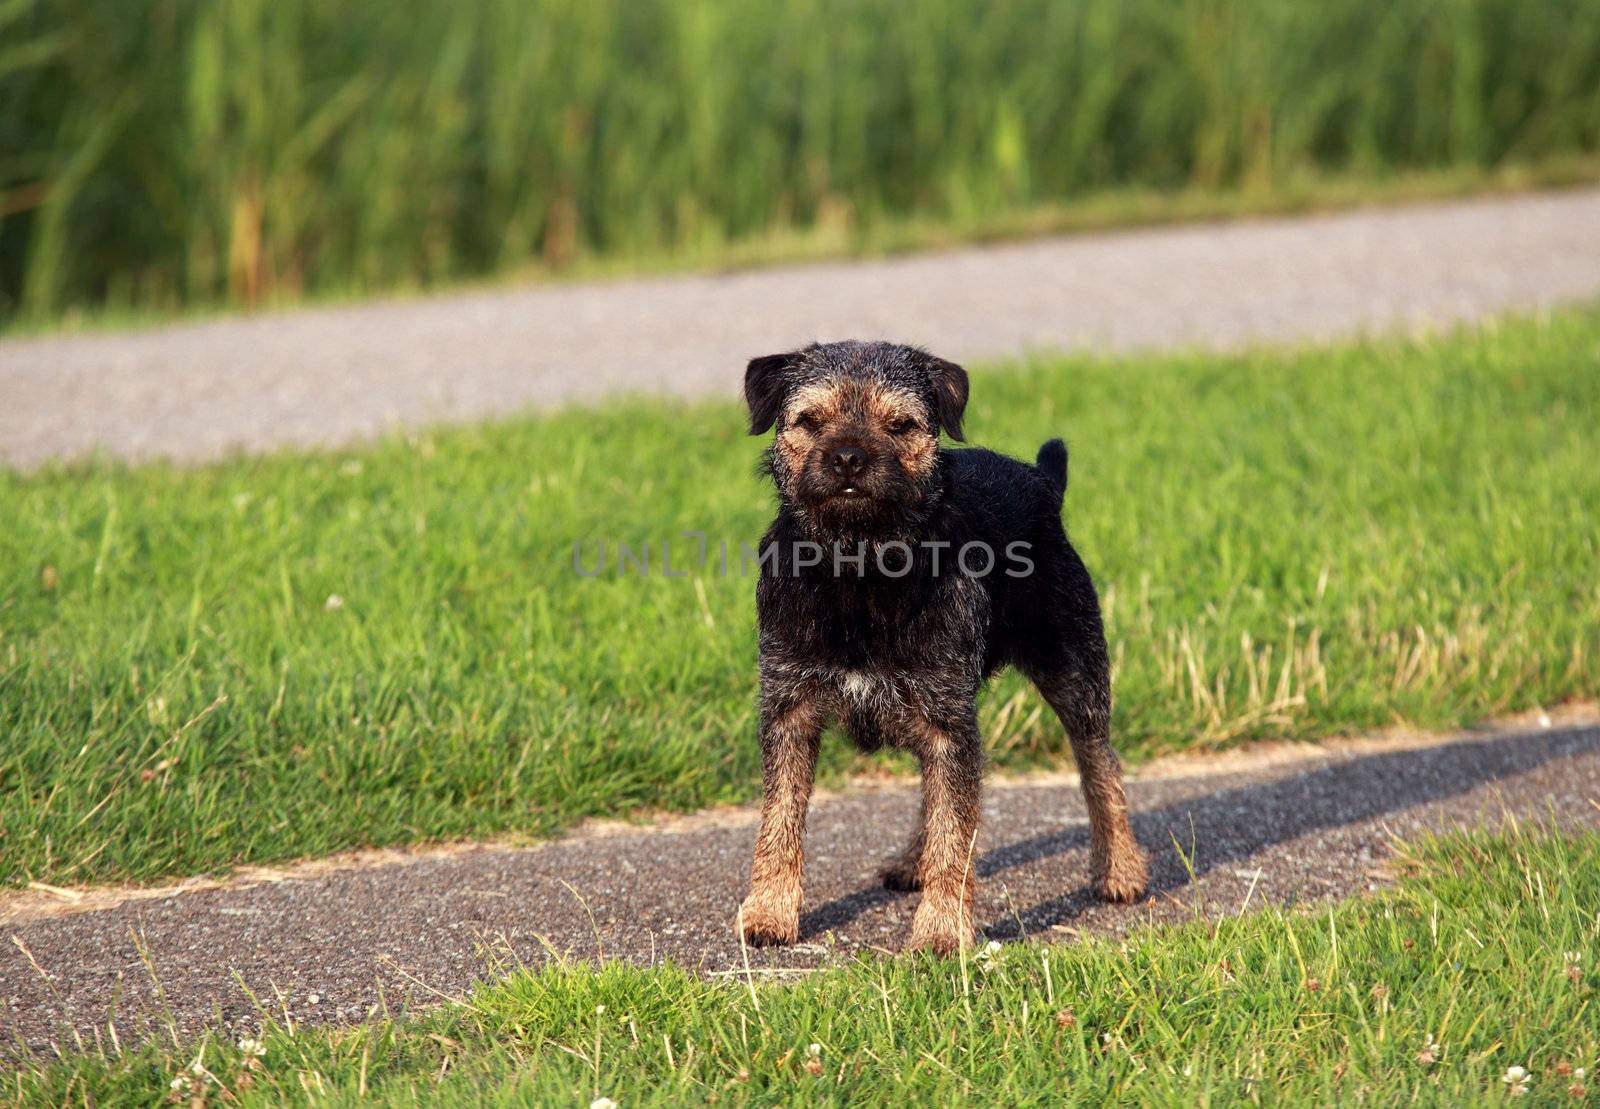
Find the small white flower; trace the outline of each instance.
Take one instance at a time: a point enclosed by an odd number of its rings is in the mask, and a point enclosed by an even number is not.
[[[179,1075],[171,1080],[169,1085],[171,1090],[176,1091],[180,1091],[186,1088],[190,1085],[190,1079],[185,1075]]]
[[[618,1109],[618,1103],[611,1098],[602,1096],[592,1100],[590,1104],[590,1109]]]
[[[598,1004],[595,1009],[596,1015],[602,1015],[606,1010],[606,1006],[603,1004]]]
[[[330,594],[325,602],[325,609],[329,611],[335,611],[341,609],[344,605],[344,600],[339,594]]]
[[[205,1069],[202,1063],[197,1060],[192,1064],[190,1069],[192,1074],[199,1077],[205,1073]]]
[[[1506,1072],[1502,1076],[1501,1081],[1508,1086],[1508,1093],[1512,1096],[1521,1096],[1527,1092],[1531,1076],[1530,1072],[1523,1067],[1514,1065],[1507,1068]]]
[[[266,1052],[266,1047],[259,1039],[246,1037],[239,1040],[238,1045],[241,1052],[247,1056],[262,1057]]]
[[[818,1043],[810,1043],[807,1049],[809,1055],[814,1058],[819,1057],[822,1051],[822,1046]]]

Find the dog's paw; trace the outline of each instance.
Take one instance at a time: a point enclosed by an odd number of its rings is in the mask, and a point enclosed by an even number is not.
[[[927,951],[942,956],[954,954],[963,948],[973,947],[974,938],[953,930],[947,932],[918,935],[914,934],[906,949],[911,952]]]
[[[959,903],[952,905],[931,903],[925,899],[915,914],[908,951],[929,951],[939,955],[948,955],[975,944],[976,934],[970,911],[964,910]]]
[[[799,929],[799,910],[787,912],[774,909],[769,903],[747,899],[739,911],[738,925],[745,943],[758,947],[787,945],[797,941]]]
[[[1097,895],[1108,902],[1129,903],[1137,901],[1144,896],[1149,884],[1148,864],[1142,851],[1135,847],[1113,856],[1103,871],[1095,875],[1094,886]]]
[[[887,889],[894,891],[908,892],[920,890],[923,884],[915,865],[902,860],[886,866],[880,872],[881,884]]]

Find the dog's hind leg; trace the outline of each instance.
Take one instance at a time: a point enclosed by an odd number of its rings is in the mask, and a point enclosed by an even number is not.
[[[913,891],[922,889],[921,864],[927,815],[927,809],[925,801],[916,827],[906,848],[879,872],[885,888],[898,891]],[[858,709],[846,712],[842,721],[846,732],[861,751],[869,753],[883,748],[888,742],[882,722],[875,713]]]
[[[803,866],[803,838],[824,716],[821,705],[813,695],[778,699],[763,691],[760,732],[763,760],[763,802],[753,864],[751,890],[739,910],[739,926],[746,941],[756,946],[792,943],[798,938]]]
[[[1060,719],[1068,735],[1078,767],[1091,829],[1091,872],[1097,894],[1110,901],[1129,902],[1143,896],[1148,884],[1148,863],[1132,832],[1120,762],[1110,742],[1111,695],[1107,657],[1102,646],[1070,653],[1058,663],[1047,668],[1027,667],[1029,675]]]
[[[922,889],[921,867],[924,850],[924,839],[928,816],[925,802],[914,832],[909,843],[899,856],[880,870],[880,878],[885,888],[897,891],[913,891]]]

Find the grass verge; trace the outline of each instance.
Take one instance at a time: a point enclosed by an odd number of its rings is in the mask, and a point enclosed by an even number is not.
[[[265,1013],[259,1056],[225,1040],[155,1044],[129,1053],[93,1052],[21,1069],[7,1084],[21,1103],[148,1103],[165,1096],[263,1104],[326,1098],[331,1103],[584,1104],[602,1096],[624,1104],[1093,1104],[1190,1105],[1220,1102],[1485,1104],[1531,1093],[1536,1104],[1591,1104],[1600,1054],[1595,952],[1600,946],[1600,836],[1562,838],[1515,827],[1421,842],[1401,854],[1402,882],[1376,897],[1308,912],[1268,911],[1070,945],[1018,944],[967,959],[863,959],[788,985],[698,978],[681,970],[557,965],[519,973],[422,1017],[343,1029],[297,1029]]]
[[[738,543],[754,543],[771,512],[771,494],[753,474],[757,449],[732,406],[632,403],[412,436],[338,454],[286,454],[192,469],[96,464],[0,478],[0,881],[148,879],[369,845],[557,830],[586,815],[699,807],[755,794],[753,580],[738,576]],[[1074,444],[1067,522],[1102,588],[1117,670],[1116,740],[1133,757],[1263,735],[1314,736],[1403,722],[1438,728],[1600,690],[1594,425],[1600,418],[1600,312],[1586,311],[1433,339],[1237,357],[1177,356],[1111,362],[1047,359],[975,377],[969,423],[975,441],[1029,458],[1044,438],[1065,433]],[[1028,688],[1010,676],[990,689],[981,719],[993,761],[1015,769],[1060,760],[1064,737]],[[619,542],[650,547],[650,575],[617,572]],[[838,743],[825,745],[827,778],[860,766]],[[590,570],[604,542],[608,568],[594,579],[574,572],[575,543]],[[667,541],[685,577],[663,576]]]

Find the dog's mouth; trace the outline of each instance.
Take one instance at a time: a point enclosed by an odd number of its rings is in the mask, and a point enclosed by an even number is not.
[[[860,509],[877,502],[880,496],[862,484],[844,484],[826,491],[819,499],[819,504],[836,509]]]
[[[915,499],[915,494],[901,483],[892,480],[892,476],[875,470],[858,475],[834,475],[811,471],[799,476],[790,490],[795,502],[806,507],[820,520],[836,524],[862,525],[886,513],[895,513],[899,506]]]

